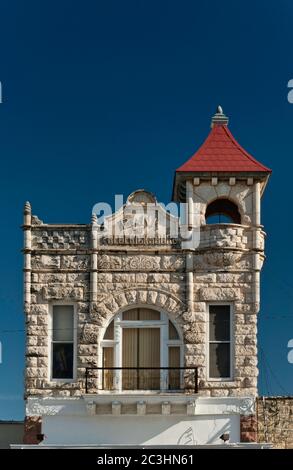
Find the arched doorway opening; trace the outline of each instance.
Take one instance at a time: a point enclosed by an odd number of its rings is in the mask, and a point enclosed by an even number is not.
[[[101,387],[105,390],[133,391],[138,390],[180,390],[182,382],[181,378],[182,354],[182,339],[177,328],[164,312],[143,307],[126,310],[115,316],[106,329],[102,342],[102,355],[103,375]]]

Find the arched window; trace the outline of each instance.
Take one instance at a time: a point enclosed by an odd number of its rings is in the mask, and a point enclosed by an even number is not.
[[[207,207],[205,216],[207,224],[230,223],[241,224],[241,216],[238,209],[237,205],[231,201],[227,199],[217,199],[209,204]]]
[[[111,322],[107,328],[101,343],[102,349],[102,361],[103,373],[99,387],[104,390],[176,390],[181,388],[182,379],[179,367],[182,365],[182,342],[176,326],[171,322],[165,313],[147,308],[135,308],[119,313]]]

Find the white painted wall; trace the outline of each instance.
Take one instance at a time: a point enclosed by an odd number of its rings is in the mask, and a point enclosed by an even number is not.
[[[122,445],[169,445],[224,444],[218,437],[225,432],[230,434],[230,442],[239,442],[240,438],[239,433],[240,426],[239,415],[211,416],[146,416],[68,416],[57,415],[53,416],[43,416],[43,426],[42,431],[46,437],[42,444],[71,444]]]

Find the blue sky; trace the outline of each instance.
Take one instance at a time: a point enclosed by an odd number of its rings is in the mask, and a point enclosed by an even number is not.
[[[143,187],[155,193],[162,203],[170,200],[174,170],[196,150],[208,133],[211,116],[219,103],[230,118],[230,129],[244,147],[273,171],[263,202],[262,221],[268,234],[266,248],[267,258],[262,276],[262,302],[259,317],[259,343],[264,353],[266,374],[261,377],[260,393],[293,394],[293,365],[287,362],[287,343],[293,336],[293,291],[291,242],[293,223],[291,219],[293,155],[293,104],[289,104],[287,82],[293,78],[292,41],[293,4],[289,1],[186,1],[86,1],[24,1],[8,0],[0,4],[0,80],[2,84],[3,102],[0,106],[1,209],[0,328],[3,356],[0,368],[0,419],[19,419],[23,417],[24,316],[22,310],[22,234],[21,229],[23,204],[27,199],[31,202],[34,213],[47,222],[89,222],[93,204],[100,201],[112,202],[114,193],[127,195],[135,189]]]

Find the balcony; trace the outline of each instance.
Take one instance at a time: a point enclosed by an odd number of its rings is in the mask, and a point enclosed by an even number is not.
[[[200,249],[215,248],[224,248],[237,249],[244,250],[248,248],[252,241],[252,232],[250,227],[236,224],[214,224],[210,225],[205,225],[201,227],[200,240]]]
[[[153,393],[177,393],[198,394],[198,367],[88,367],[85,371],[85,390],[86,394],[97,394],[134,393],[138,394]]]

